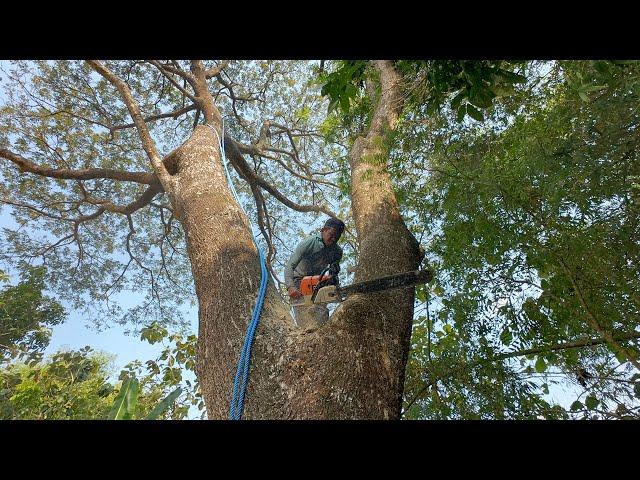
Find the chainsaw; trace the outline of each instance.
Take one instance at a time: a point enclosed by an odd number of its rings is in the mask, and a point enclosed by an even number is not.
[[[367,281],[359,282],[343,287],[339,285],[337,275],[323,274],[303,277],[300,284],[300,291],[304,297],[289,302],[293,306],[310,306],[316,304],[338,303],[344,301],[347,296],[356,293],[369,293],[427,283],[432,279],[433,274],[431,270],[418,270],[382,277]]]

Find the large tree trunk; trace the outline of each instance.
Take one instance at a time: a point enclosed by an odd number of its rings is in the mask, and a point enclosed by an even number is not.
[[[316,330],[303,332],[295,328],[288,309],[270,280],[252,354],[250,374],[243,418],[277,419],[282,418],[315,419],[399,419],[413,313],[414,287],[366,295],[355,295],[339,305],[328,323]],[[259,258],[252,240],[248,220],[230,193],[221,164],[215,135],[212,128],[197,127],[189,140],[164,161],[173,166],[172,202],[184,227],[199,305],[198,376],[210,419],[227,418],[235,369],[255,303],[260,279]],[[350,155],[352,175],[352,204],[360,250],[356,282],[415,269],[421,261],[417,243],[402,221],[387,170],[383,138],[393,128],[402,106],[398,77],[390,61],[374,62],[380,76],[382,90],[368,134],[357,140]]]

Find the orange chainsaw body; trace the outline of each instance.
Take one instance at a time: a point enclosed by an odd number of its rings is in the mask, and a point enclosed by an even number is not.
[[[300,287],[300,292],[305,296],[312,295],[314,291],[314,287],[316,287],[321,281],[328,280],[332,277],[327,274],[324,275],[306,276],[301,280]]]

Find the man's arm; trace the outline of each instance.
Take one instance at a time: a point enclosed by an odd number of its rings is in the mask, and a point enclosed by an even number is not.
[[[329,269],[329,273],[330,275],[337,276],[340,271],[340,266],[339,262],[341,261],[342,255],[343,254],[342,250],[338,245],[337,247],[337,251],[335,259],[331,263]]]
[[[299,243],[295,250],[289,259],[285,266],[285,285],[288,289],[295,286],[293,279],[293,273],[298,264],[302,260],[303,256],[308,248],[310,243],[310,239],[305,239]]]

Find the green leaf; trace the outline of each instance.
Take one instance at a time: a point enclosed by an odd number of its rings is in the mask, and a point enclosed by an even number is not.
[[[470,102],[478,107],[483,108],[488,108],[491,106],[494,95],[492,92],[481,85],[474,85],[470,92],[469,98]]]
[[[585,92],[583,91],[578,91],[578,94],[581,99],[585,102],[589,102],[589,98]]]
[[[504,70],[500,70],[497,74],[503,79],[507,82],[512,83],[525,83],[527,78],[522,75],[518,74],[508,71]]]
[[[164,328],[160,326],[157,322],[153,322],[152,324],[147,327],[142,328],[140,338],[141,340],[145,340],[152,344],[159,342],[168,335],[168,331]]]
[[[346,114],[348,113],[350,104],[349,99],[349,97],[345,96],[341,96],[340,99],[340,106],[343,113]]]
[[[173,404],[175,400],[182,392],[182,388],[177,388],[172,392],[155,407],[145,418],[147,420],[154,420],[159,418],[164,412],[167,409]]]
[[[640,398],[640,382],[636,382],[634,385],[634,392],[636,397],[639,398]]]
[[[570,409],[572,411],[577,411],[582,409],[583,408],[583,404],[580,401],[576,400],[571,404]]]
[[[507,328],[505,328],[501,334],[500,337],[501,342],[505,345],[509,345],[511,343],[512,337],[511,331]]]
[[[608,74],[610,65],[609,62],[605,61],[596,61],[594,64],[594,68],[599,72],[603,74]]]
[[[541,373],[542,373],[546,370],[547,366],[545,361],[543,357],[538,357],[538,358],[535,364],[535,368],[536,372]]]
[[[466,109],[466,104],[460,106],[457,111],[456,119],[458,122],[462,122],[467,112]]]
[[[613,60],[612,62],[617,65],[622,65],[620,66],[627,65],[633,65],[639,62],[636,60]]]
[[[451,102],[451,106],[452,110],[457,110],[460,105],[460,104],[463,99],[467,94],[467,93],[466,89],[463,89],[453,98]]]
[[[478,121],[483,121],[484,118],[483,115],[478,109],[471,105],[467,105],[467,113],[473,118]]]
[[[580,90],[584,92],[589,92],[602,90],[607,88],[606,85],[587,85],[580,88]]]
[[[624,352],[618,351],[616,351],[615,353],[616,359],[619,361],[617,362],[623,363],[627,362],[627,357]]]
[[[127,420],[132,419],[138,396],[139,382],[135,377],[128,377],[123,382],[119,393],[107,418],[110,420]]]
[[[595,396],[591,395],[590,395],[586,397],[585,402],[587,408],[591,410],[597,407],[597,406],[600,402],[599,401]]]

